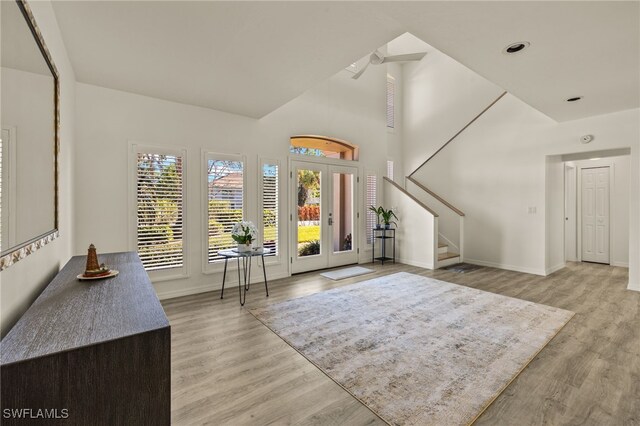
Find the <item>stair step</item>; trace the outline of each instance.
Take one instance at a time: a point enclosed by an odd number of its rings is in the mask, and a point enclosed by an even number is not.
[[[448,245],[444,243],[439,242],[438,244],[438,248],[448,247]]]
[[[438,261],[442,261],[444,260],[453,258],[461,256],[459,254],[450,252],[445,252],[447,253],[439,253],[438,256]]]

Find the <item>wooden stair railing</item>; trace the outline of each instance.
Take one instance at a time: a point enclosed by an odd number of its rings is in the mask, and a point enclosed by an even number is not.
[[[420,200],[410,193],[404,188],[392,180],[387,177],[383,177],[384,180],[388,182],[392,185],[397,189],[414,201],[421,207],[426,210],[430,213],[435,217],[438,217],[438,214],[431,209],[427,206],[421,201]]]
[[[465,213],[448,202],[443,198],[431,190],[427,187],[410,176],[408,176],[405,178],[430,195],[434,198],[453,211],[461,217],[465,216]]]
[[[486,112],[503,97],[508,93],[505,91],[499,96],[490,104],[482,111],[478,114],[460,130],[455,134],[437,150],[430,156],[418,167],[414,171],[407,176],[412,177],[416,172],[424,166],[434,157],[450,143],[465,130]]]

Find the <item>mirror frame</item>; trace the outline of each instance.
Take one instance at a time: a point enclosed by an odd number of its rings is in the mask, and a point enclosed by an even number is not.
[[[60,110],[59,105],[60,91],[59,76],[57,68],[48,49],[30,8],[26,0],[15,0],[27,23],[37,45],[46,63],[52,74],[54,81],[54,169],[54,227],[52,230],[21,243],[0,254],[0,271],[4,270],[18,261],[33,253],[47,244],[59,237],[59,159],[60,139],[59,135],[60,123]]]

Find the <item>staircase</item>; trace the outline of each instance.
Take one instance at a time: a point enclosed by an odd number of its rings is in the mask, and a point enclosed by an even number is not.
[[[427,206],[432,206],[434,213],[438,215],[435,225],[436,228],[434,233],[438,241],[437,248],[434,258],[434,269],[440,268],[463,262],[463,252],[464,222],[465,214],[460,210],[414,178],[408,176],[405,181],[405,189]]]
[[[436,269],[446,267],[451,265],[456,264],[461,262],[460,254],[453,252],[449,251],[449,246],[445,243],[439,242],[438,247]]]
[[[465,213],[438,194],[425,184],[412,177],[416,172],[427,165],[431,160],[502,98],[506,95],[505,91],[425,160],[421,165],[406,177],[403,185],[386,177],[383,180],[385,204],[394,206],[394,210],[401,212],[401,216],[398,220],[398,234],[400,262],[429,269],[437,269],[464,262],[464,225]]]
[[[416,169],[406,177],[404,184],[404,190],[433,214],[433,243],[437,239],[437,249],[434,255],[431,263],[435,269],[441,268],[460,263],[464,260],[464,213],[424,184],[412,177],[417,171],[424,167],[440,152],[507,94],[506,90],[434,152]]]

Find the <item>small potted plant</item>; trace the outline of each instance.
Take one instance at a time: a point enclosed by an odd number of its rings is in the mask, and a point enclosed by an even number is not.
[[[386,210],[381,206],[377,207],[377,208],[371,205],[368,209],[376,214],[377,219],[376,230],[381,228],[380,222],[381,217],[386,229],[390,229],[391,222],[397,226],[396,222],[391,219],[393,218],[398,219],[392,209]]]
[[[257,237],[257,229],[255,225],[250,221],[242,221],[235,224],[232,230],[232,237],[234,241],[238,244],[237,248],[238,252],[250,252],[252,249],[252,243]]]
[[[392,222],[397,228],[397,223],[391,219],[393,218],[398,219],[398,218],[392,210],[393,209],[386,210],[382,208],[381,207],[382,211],[381,214],[385,227],[385,229],[390,229]]]

